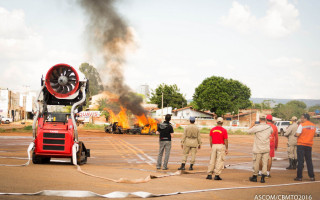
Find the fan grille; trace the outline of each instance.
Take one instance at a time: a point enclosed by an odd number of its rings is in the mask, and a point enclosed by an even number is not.
[[[60,64],[53,66],[48,72],[46,76],[46,86],[49,92],[53,95],[59,98],[62,98],[67,97],[73,94],[77,91],[79,84],[79,78],[77,73],[75,69],[72,67],[66,64]]]

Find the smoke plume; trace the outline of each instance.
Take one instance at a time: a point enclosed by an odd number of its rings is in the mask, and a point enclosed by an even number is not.
[[[89,43],[95,50],[95,52],[102,55],[103,61],[98,68],[100,71],[101,76],[107,76],[108,80],[105,88],[106,90],[119,96],[119,103],[136,115],[141,115],[146,113],[141,105],[142,101],[141,97],[132,92],[129,86],[124,83],[124,65],[126,61],[125,56],[126,50],[130,45],[134,45],[133,35],[131,30],[125,21],[117,12],[114,6],[115,0],[79,0],[80,4],[88,18],[88,22],[86,30],[86,34],[90,42]]]

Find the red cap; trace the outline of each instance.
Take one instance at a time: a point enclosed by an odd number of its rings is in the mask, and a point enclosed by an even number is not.
[[[268,114],[266,117],[266,119],[272,121],[273,118],[272,115]]]

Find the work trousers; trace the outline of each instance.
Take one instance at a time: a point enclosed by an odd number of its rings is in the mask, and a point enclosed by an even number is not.
[[[190,164],[194,164],[195,162],[196,155],[197,151],[197,147],[189,147],[185,145],[183,147],[183,152],[182,163],[186,163],[187,161],[187,157],[188,159],[189,152],[191,152],[191,159]]]
[[[253,175],[257,176],[259,171],[259,165],[262,160],[262,173],[263,175],[267,175],[267,165],[269,157],[269,152],[264,152],[266,153],[253,153]]]
[[[297,145],[288,145],[287,151],[288,153],[288,158],[291,159],[297,159]]]
[[[210,159],[210,163],[208,169],[208,175],[212,175],[213,173],[217,176],[220,175],[224,167],[225,153],[225,151],[226,149],[224,144],[213,144],[212,146]]]
[[[157,163],[157,168],[161,168],[162,162],[162,157],[165,150],[165,156],[164,161],[163,168],[167,168],[167,166],[169,159],[171,148],[171,141],[160,141],[159,144],[159,151]]]
[[[312,160],[312,147],[300,145],[297,145],[297,151],[298,161],[297,172],[297,176],[298,178],[302,178],[303,169],[304,163],[304,158],[305,158],[307,166],[308,172],[309,177],[312,178],[314,177],[313,165]]]

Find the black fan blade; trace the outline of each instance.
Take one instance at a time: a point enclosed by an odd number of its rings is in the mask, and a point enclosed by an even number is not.
[[[53,77],[56,79],[60,78],[59,77],[59,75],[57,69],[55,69],[52,73]]]
[[[76,80],[76,76],[72,75],[68,77],[68,80]]]
[[[55,89],[59,87],[59,84],[57,83],[52,83],[51,81],[50,86]]]
[[[69,85],[65,85],[68,87],[68,91],[71,92],[73,88],[71,84],[67,84]]]
[[[62,72],[63,72],[62,69],[64,67],[60,67],[58,68],[59,72],[59,76],[63,75]]]
[[[58,79],[56,79],[52,77],[52,79],[50,76],[50,83],[58,83]]]
[[[68,69],[65,75],[65,76],[69,77],[69,76],[73,71],[70,69]]]
[[[61,93],[62,89],[63,91],[63,86],[59,85],[59,87],[56,91],[56,92]]]
[[[69,83],[73,85],[74,87],[76,83],[76,80],[70,80],[69,78]]]
[[[68,87],[67,86],[63,86],[62,94],[63,93],[64,94],[68,93]]]

